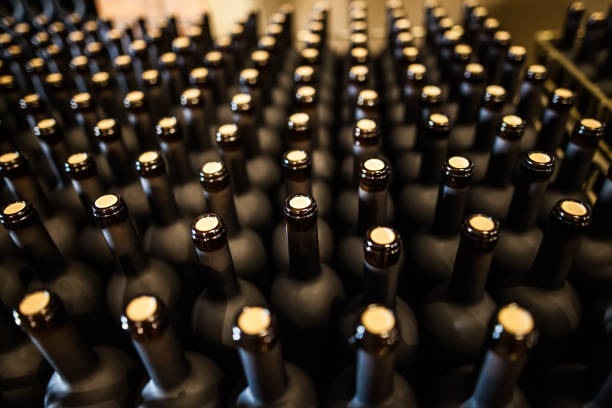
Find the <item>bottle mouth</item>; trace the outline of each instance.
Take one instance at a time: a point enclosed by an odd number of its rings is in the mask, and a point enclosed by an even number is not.
[[[393,228],[388,226],[380,225],[369,228],[366,233],[363,247],[366,261],[371,264],[380,267],[387,267],[398,262],[402,250],[401,238],[399,232]]]
[[[294,77],[294,82],[299,83],[307,83],[312,82],[315,74],[314,68],[309,65],[301,65],[296,68],[294,72],[293,79]]]
[[[250,350],[265,351],[273,347],[276,342],[278,337],[276,319],[269,309],[259,306],[244,306],[238,314],[235,321],[232,331],[232,338],[240,347]]]
[[[502,86],[496,85],[490,85],[486,87],[484,97],[483,99],[485,103],[496,105],[502,105],[505,103],[507,95],[506,90]]]
[[[505,115],[502,119],[499,129],[499,136],[505,139],[512,140],[519,140],[522,136],[526,125],[523,119],[518,116],[514,115]]]
[[[390,178],[390,168],[389,164],[386,160],[378,158],[370,158],[362,162],[360,168],[360,183],[365,185],[365,186],[382,188],[388,185]]]
[[[259,70],[252,68],[246,68],[241,71],[239,75],[239,84],[245,86],[255,86],[259,84]]]
[[[591,208],[587,203],[572,199],[562,199],[557,202],[553,208],[551,214],[554,219],[566,225],[578,228],[584,228],[590,225],[592,214]]]
[[[366,81],[368,76],[369,70],[367,66],[363,65],[354,65],[350,68],[348,76],[349,76],[349,81],[362,83]]]
[[[31,202],[23,200],[25,201],[16,201],[8,204],[3,207],[0,213],[0,221],[7,230],[18,230],[26,227],[34,223],[38,218],[38,214]]]
[[[541,181],[549,179],[553,172],[555,163],[555,158],[547,153],[539,151],[532,151],[525,155],[521,163],[521,167],[528,175],[537,180]]]
[[[125,221],[128,217],[128,209],[123,199],[117,194],[106,194],[97,198],[92,205],[92,211],[94,218],[99,224],[103,228]]]
[[[162,334],[169,324],[167,316],[167,310],[162,300],[153,295],[145,294],[141,294],[131,299],[124,308],[121,318],[121,324],[123,329],[129,332],[132,337],[137,338],[154,338]]]
[[[490,216],[483,214],[473,214],[465,218],[462,227],[463,236],[468,237],[477,242],[489,245],[496,243],[499,237],[499,222]]]
[[[11,178],[11,179],[19,177],[29,172],[29,164],[25,157],[17,151],[6,153],[0,155],[0,174],[5,177]]]
[[[518,45],[514,45],[509,47],[507,55],[507,59],[514,62],[522,62],[525,60],[527,53],[526,48],[522,46]]]
[[[90,155],[84,152],[79,152],[69,156],[64,164],[64,168],[65,172],[71,175],[75,179],[80,179],[88,177],[96,172],[96,165]]]
[[[306,228],[311,226],[316,221],[318,210],[315,198],[308,194],[294,194],[286,198],[283,204],[283,211],[287,222],[294,226],[302,225]]]
[[[511,303],[501,307],[495,316],[492,333],[493,346],[492,347],[495,351],[510,355],[521,353],[535,346],[538,340],[538,333],[533,316],[528,310],[515,303]]]
[[[251,95],[244,93],[240,93],[233,96],[231,102],[231,108],[232,112],[247,112],[253,110],[253,103]]]
[[[485,72],[484,68],[481,64],[475,63],[470,63],[466,65],[463,77],[465,79],[477,81],[484,79],[484,72]]]
[[[177,118],[173,116],[161,118],[158,122],[156,126],[156,134],[161,137],[167,140],[178,140],[181,136]]]
[[[551,97],[551,103],[556,106],[561,106],[569,108],[574,105],[575,101],[575,94],[571,90],[564,88],[558,88],[553,91],[552,99]]]
[[[376,352],[380,352],[386,349],[394,348],[399,343],[399,331],[397,325],[396,316],[392,310],[381,305],[375,304],[370,304],[364,308],[361,314],[356,328],[354,337],[359,347],[367,351]]]
[[[298,103],[307,104],[315,103],[317,98],[317,94],[315,88],[311,86],[303,86],[298,88],[295,95],[296,100]]]
[[[593,118],[584,118],[576,123],[571,141],[585,147],[595,147],[603,136],[604,132],[604,125],[600,121]]]
[[[127,94],[124,98],[123,103],[125,108],[129,109],[136,108],[140,108],[144,106],[144,93],[141,91],[132,91]]]
[[[436,86],[431,85],[427,85],[422,88],[420,98],[423,102],[431,104],[440,103],[442,100],[442,92],[440,88]]]
[[[54,135],[59,136],[58,131],[57,125],[55,119],[51,118],[47,118],[39,121],[36,125],[33,130],[34,136],[42,138],[48,142],[54,141],[50,139]]]
[[[548,71],[546,67],[538,64],[535,64],[528,67],[526,75],[526,78],[531,81],[538,82],[542,82],[546,80],[548,76]]]
[[[471,182],[473,175],[474,164],[469,158],[462,156],[451,156],[442,164],[441,173],[441,179],[445,186],[456,188],[460,188],[467,187]]]
[[[210,189],[214,191],[218,189],[222,189],[229,186],[230,182],[229,178],[229,174],[226,168],[222,162],[215,161],[211,161],[204,164],[200,171],[200,181],[202,185],[205,189]]]
[[[136,161],[135,167],[140,176],[145,177],[153,177],[158,176],[165,173],[165,166],[164,162],[162,158],[161,152],[157,151],[146,151],[139,155]]]
[[[310,155],[306,151],[302,150],[291,150],[283,153],[283,167],[287,170],[293,172],[306,171],[312,169],[312,163]]]
[[[190,73],[190,83],[199,85],[208,83],[210,79],[208,69],[204,67],[198,67],[193,69],[192,69]]]
[[[228,149],[240,149],[242,141],[236,124],[223,124],[217,129],[216,136],[216,140],[220,147],[225,150]]]
[[[377,144],[380,134],[377,123],[373,120],[369,119],[361,119],[356,122],[353,132],[353,138],[354,142],[358,144],[362,143],[373,144]]]
[[[357,101],[357,106],[362,107],[367,107],[371,108],[377,106],[379,102],[379,96],[377,92],[373,90],[368,89],[362,91],[358,94]]]
[[[152,70],[147,70],[142,73],[141,77],[144,82],[147,86],[153,86],[158,84],[159,82],[159,73],[157,70],[151,69]]]
[[[24,296],[17,307],[13,312],[13,316],[16,324],[29,332],[42,331],[54,326],[62,325],[66,321],[67,317],[63,306],[60,299],[55,293],[45,290],[39,290],[28,293]]]
[[[307,113],[301,112],[290,115],[288,122],[288,129],[294,131],[301,132],[305,131],[309,129],[311,125],[310,117]]]
[[[118,128],[114,119],[107,118],[99,121],[94,128],[94,136],[112,140],[119,139],[120,137],[119,128]]]
[[[213,213],[206,213],[197,217],[192,224],[191,232],[193,244],[199,249],[205,251],[212,251],[220,248],[226,243],[226,228],[220,216]]]

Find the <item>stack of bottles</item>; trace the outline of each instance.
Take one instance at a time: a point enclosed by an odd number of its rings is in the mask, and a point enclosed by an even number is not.
[[[560,88],[546,94],[547,66],[526,64],[528,51],[476,0],[464,0],[457,23],[434,1],[425,1],[423,25],[413,25],[399,0],[386,3],[386,44],[379,53],[369,49],[368,7],[363,1],[349,2],[349,48],[341,54],[329,47],[330,4],[318,2],[294,38],[294,6],[283,4],[264,26],[256,10],[236,22],[228,35],[212,37],[208,13],[181,29],[173,16],[156,25],[140,19],[121,28],[108,21],[79,14],[2,18],[0,40],[0,223],[0,405],[8,407],[418,407],[612,407],[612,168],[602,180],[595,201],[583,188],[606,124],[587,116],[573,123],[569,113],[576,99],[572,89]]]

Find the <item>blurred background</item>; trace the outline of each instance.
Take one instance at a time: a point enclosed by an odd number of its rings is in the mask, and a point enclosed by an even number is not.
[[[158,18],[173,12],[185,22],[193,21],[204,10],[211,12],[213,35],[228,34],[232,24],[240,17],[244,16],[252,8],[260,11],[260,25],[287,0],[97,0],[98,10],[102,16],[115,18],[120,21],[130,21],[139,16],[144,15],[152,19]],[[513,33],[513,43],[523,45],[531,49],[535,31],[546,29],[556,29],[561,26],[569,0],[481,0],[480,4],[488,8],[490,16],[498,18],[504,27]],[[348,7],[349,0],[335,0],[331,2],[331,46],[340,50],[345,46],[347,36]],[[371,45],[374,50],[383,36],[385,0],[364,0],[368,4]],[[301,28],[307,23],[307,14],[312,11],[315,0],[304,0],[300,1],[288,1],[296,7],[295,21],[297,30]],[[414,25],[421,25],[423,1],[403,1],[409,18]],[[451,18],[459,21],[461,0],[439,0],[439,3],[447,9]],[[609,0],[587,0],[587,15],[592,11],[606,11],[612,4]]]

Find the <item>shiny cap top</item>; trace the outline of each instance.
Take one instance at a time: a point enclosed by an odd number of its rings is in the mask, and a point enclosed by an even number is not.
[[[140,154],[137,159],[135,165],[136,170],[141,177],[147,178],[156,177],[161,175],[165,173],[165,164],[161,152],[157,151],[147,151]]]
[[[362,83],[367,81],[369,71],[367,66],[365,65],[354,65],[350,67],[348,75],[351,82],[358,82]]]
[[[189,82],[194,85],[200,85],[209,83],[211,79],[210,74],[208,69],[204,67],[198,67],[191,70],[189,78]]]
[[[463,188],[468,186],[472,180],[474,165],[472,161],[468,158],[463,156],[451,156],[442,164],[441,171],[441,182],[448,187],[457,188]]]
[[[128,55],[118,55],[113,61],[113,66],[118,69],[121,70],[126,70],[130,68],[131,66],[132,60],[130,56]]]
[[[205,190],[212,191],[217,191],[228,187],[230,184],[229,174],[225,166],[222,162],[212,161],[204,164],[199,172],[201,184]]]
[[[244,306],[238,314],[232,330],[232,337],[234,341],[239,347],[247,350],[265,352],[276,344],[278,337],[276,320],[274,315],[266,308],[258,306]]]
[[[538,151],[531,151],[523,156],[520,166],[521,171],[528,175],[532,179],[538,181],[544,181],[549,179],[552,175],[554,169],[555,161],[554,157],[544,152]]]
[[[514,45],[509,47],[508,52],[506,58],[507,60],[515,62],[524,62],[526,58],[527,54],[527,51],[525,47],[518,45]]]
[[[396,317],[393,311],[381,305],[373,304],[369,304],[362,312],[359,319],[354,336],[360,349],[379,354],[386,354],[392,351],[399,342],[400,336]]]
[[[548,76],[548,71],[546,67],[542,65],[534,64],[535,65],[530,65],[527,69],[526,75],[526,79],[535,82],[542,82],[546,80]]]
[[[402,247],[402,243],[399,232],[393,228],[388,226],[379,225],[369,228],[366,232],[363,246],[365,259],[368,263],[376,267],[385,268],[397,263],[400,257]]]
[[[94,135],[104,141],[118,140],[121,137],[120,130],[115,120],[110,118],[106,118],[97,122],[96,126],[94,126]]]
[[[356,122],[353,131],[353,143],[356,145],[374,145],[378,144],[380,137],[380,132],[377,123],[373,120],[365,118],[366,119],[361,119]]]
[[[132,91],[125,95],[123,100],[123,104],[126,109],[132,109],[143,108],[145,99],[143,91]]]
[[[311,228],[316,224],[318,209],[315,200],[311,195],[302,193],[289,196],[283,201],[283,213],[286,221],[292,228],[303,229],[307,229]]]
[[[507,46],[511,40],[511,36],[510,32],[502,30],[495,32],[494,36],[493,37],[493,43],[498,46]]]
[[[131,337],[138,342],[147,339],[157,338],[162,335],[169,324],[169,320],[167,316],[167,310],[162,300],[153,295],[141,294],[131,299],[124,308],[120,321],[123,329],[129,332]]]
[[[425,66],[421,64],[411,64],[407,67],[406,76],[407,74],[407,79],[410,80],[421,81],[425,79],[425,76],[427,71]]]
[[[591,208],[587,203],[572,199],[561,199],[556,203],[551,212],[551,218],[564,225],[572,228],[573,229],[581,230],[590,225],[592,213]]]
[[[226,233],[226,228],[221,217],[213,213],[206,213],[197,217],[192,224],[191,229],[191,234],[192,240],[196,248],[203,251],[214,251],[224,246],[227,242]]]
[[[515,115],[507,115],[502,118],[499,130],[498,136],[510,140],[519,140],[522,136],[526,125],[525,121],[521,118]]]
[[[303,104],[311,104],[317,102],[317,92],[315,88],[311,86],[300,86],[296,91],[295,96],[296,102]]]
[[[466,65],[463,77],[466,79],[470,79],[474,80],[479,81],[484,79],[484,72],[485,74],[484,68],[481,64],[477,63],[470,63]]]
[[[76,180],[86,179],[93,175],[97,173],[96,165],[93,159],[89,154],[84,152],[81,152],[70,155],[64,164],[64,171],[72,178]]]
[[[373,190],[379,191],[384,189],[388,186],[390,179],[390,165],[385,159],[375,158],[371,158],[363,161],[360,166],[360,188],[366,188],[368,191]]]
[[[492,250],[496,243],[499,237],[499,222],[490,216],[483,214],[475,214],[465,217],[461,227],[462,237],[471,239],[477,243],[484,250]]]
[[[180,139],[181,137],[180,127],[178,126],[178,122],[176,117],[172,116],[173,117],[165,117],[160,119],[157,124],[155,130],[157,135],[161,138],[165,140],[173,140]]]
[[[22,229],[35,223],[40,221],[39,215],[31,202],[23,200],[15,201],[5,205],[0,212],[0,221],[7,230],[14,231]]]
[[[189,107],[198,106],[202,105],[203,101],[200,89],[196,88],[188,88],[182,92],[180,98],[180,102],[181,106]]]
[[[578,145],[585,148],[594,148],[598,144],[604,133],[604,125],[598,120],[591,118],[584,118],[576,122],[570,139],[571,143]]]
[[[574,92],[568,89],[564,88],[556,88],[553,92],[551,99],[551,104],[556,107],[559,107],[567,109],[571,108],[574,104],[576,99]]]
[[[92,205],[92,213],[96,221],[103,229],[113,225],[120,223],[126,220],[129,214],[127,206],[122,198],[117,194],[106,194],[97,198]]]
[[[505,89],[501,86],[497,85],[490,85],[485,88],[485,92],[482,100],[490,106],[492,105],[494,106],[496,105],[500,107],[506,102],[507,93]]]
[[[359,92],[357,99],[357,106],[362,107],[376,107],[379,103],[379,96],[377,92],[371,89],[367,89]]]
[[[302,112],[298,112],[290,115],[287,126],[289,130],[300,132],[310,129],[311,125],[310,116],[306,113]]]
[[[441,89],[437,86],[427,85],[422,88],[420,96],[420,100],[426,103],[431,104],[440,103],[442,100],[442,93]]]
[[[258,70],[253,68],[246,68],[241,71],[239,75],[239,84],[247,86],[255,86],[259,84],[259,79],[260,75]]]
[[[494,318],[492,334],[492,351],[498,353],[517,359],[536,344],[538,340],[538,334],[533,316],[528,310],[523,308],[515,303],[511,303],[500,308]]]
[[[238,93],[233,96],[230,105],[232,112],[248,112],[253,110],[253,102],[250,94],[244,93]]]

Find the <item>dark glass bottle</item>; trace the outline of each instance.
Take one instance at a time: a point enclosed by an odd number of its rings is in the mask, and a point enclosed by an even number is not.
[[[267,260],[265,246],[259,235],[250,228],[242,227],[237,211],[237,207],[230,182],[229,174],[225,165],[220,162],[209,162],[204,164],[200,172],[200,180],[209,209],[221,217],[227,229],[228,240],[230,249],[232,251],[235,269],[238,277],[245,279],[263,289],[267,288],[267,273],[266,268]]]
[[[586,22],[585,33],[575,56],[574,55],[574,60],[581,65],[581,68],[587,63],[593,60],[594,57],[601,48],[606,36],[607,24],[605,12],[595,11],[589,15]]]
[[[399,280],[404,271],[402,267],[403,262],[402,241],[398,231],[390,227],[380,225],[371,227],[366,233],[363,242],[364,259],[363,270],[364,277],[362,293],[350,299],[344,307],[339,320],[339,342],[343,357],[349,350],[347,342],[353,333],[361,312],[368,304],[375,303],[392,309],[398,322],[400,340],[398,344],[395,366],[398,372],[407,377],[411,377],[414,373],[416,354],[419,342],[419,332],[416,318],[411,308],[402,299],[397,296]]]
[[[524,155],[519,165],[515,187],[496,250],[493,259],[488,287],[493,295],[501,287],[506,287],[527,282],[528,273],[536,257],[543,235],[542,231],[536,224],[537,218],[543,197],[554,170],[555,162],[554,157],[543,152],[534,151]]]
[[[107,117],[118,118],[122,117],[122,111],[121,107],[118,103],[120,99],[119,93],[113,80],[108,71],[99,71],[92,75],[91,79],[93,90],[93,95],[100,112],[103,116],[101,117]]]
[[[163,82],[159,71],[151,69],[143,72],[141,76],[142,81],[144,84],[144,89],[148,102],[147,104],[150,110],[151,120],[157,123],[161,118],[166,117],[171,113],[171,102],[173,101],[167,87],[167,84]]]
[[[70,92],[63,76],[61,73],[50,73],[45,78],[45,86],[47,89],[48,100],[55,118],[61,118],[61,121],[64,126],[71,126],[74,121],[70,106]],[[9,97],[6,96],[8,103],[12,103]]]
[[[219,160],[219,155],[216,150],[214,142],[215,136],[215,130],[210,120],[209,114],[206,112],[212,107],[206,105],[206,99],[199,88],[188,88],[181,93],[180,100],[180,104],[182,108],[182,117],[186,134],[186,141],[190,153],[192,166],[195,169],[199,169],[203,163],[210,161]],[[210,103],[210,98],[207,99]]]
[[[481,213],[466,217],[461,227],[460,237],[450,281],[434,288],[425,297],[421,306],[421,318],[424,341],[428,363],[438,367],[449,367],[476,361],[486,340],[489,320],[496,307],[495,302],[485,290],[485,286],[493,255],[499,236],[499,223],[494,219]]]
[[[477,113],[478,117],[474,132],[471,146],[469,146],[469,151],[464,153],[474,164],[474,182],[481,182],[485,177],[488,163],[498,130],[499,130],[503,115],[502,110],[507,98],[507,94],[505,89],[498,85],[490,85],[485,88],[481,103]]]
[[[295,109],[299,112],[303,112],[308,114],[311,122],[313,147],[324,150],[329,150],[333,147],[333,142],[330,130],[331,126],[330,123],[325,121],[324,113],[329,114],[319,102],[319,94],[313,86],[307,85],[297,87],[294,94],[295,100]]]
[[[569,278],[580,296],[584,310],[584,316],[588,324],[598,327],[606,307],[609,303],[612,268],[612,261],[609,246],[611,242],[612,234],[610,213],[612,215],[612,167],[610,167],[604,179],[596,202],[593,207],[593,219],[591,225],[587,230],[573,263]]]
[[[69,63],[69,66],[71,70],[70,74],[70,78],[74,84],[76,92],[81,93],[85,93],[91,91],[91,85],[90,80],[92,72],[90,68],[90,63],[88,58],[82,54],[71,59]]]
[[[528,66],[523,80],[518,91],[519,97],[519,101],[516,107],[516,115],[525,121],[527,129],[525,136],[521,142],[521,151],[529,151],[533,149],[535,145],[537,134],[533,127],[540,115],[543,103],[542,98],[543,85],[548,76],[548,71],[546,67],[542,65],[531,65]]]
[[[394,367],[396,353],[400,339],[400,332],[397,319],[393,311],[381,305],[369,304],[361,313],[356,327],[353,332],[353,340],[357,347],[355,366],[344,370],[332,383],[326,406],[336,408],[357,406],[371,408],[369,407],[409,408],[418,406],[417,399],[411,387],[402,376],[395,372]]]
[[[377,158],[370,158],[361,162],[360,171],[360,180],[357,194],[357,221],[350,232],[342,238],[337,247],[337,264],[340,268],[339,272],[343,277],[348,293],[352,295],[362,288],[363,272],[363,237],[367,230],[373,226],[389,223],[391,218],[387,211],[389,199],[388,187],[391,175],[390,165],[386,160]],[[339,202],[340,207],[344,204]]]
[[[237,316],[232,331],[232,337],[238,348],[238,352],[247,382],[246,387],[232,395],[229,405],[233,407],[259,407],[264,406],[274,408],[310,408],[318,405],[315,388],[312,382],[304,372],[293,364],[287,363],[283,360],[280,338],[276,318],[268,309],[256,306],[244,306]]]
[[[165,164],[160,151],[147,151],[138,156],[135,166],[140,178],[140,183],[147,197],[152,214],[152,221],[143,233],[143,245],[146,252],[160,258],[171,265],[179,274],[184,287],[183,294],[186,298],[186,303],[191,304],[201,286],[201,283],[196,273],[196,267],[197,263],[190,238],[190,221],[182,216],[166,173]]]
[[[538,330],[536,326],[536,320],[528,310],[512,302],[500,308],[494,317],[486,341],[486,351],[479,366],[463,366],[450,371],[444,375],[437,388],[431,406],[435,407],[456,408],[478,408],[491,407],[524,408],[529,407],[529,402],[517,384],[528,358],[529,351],[535,346],[538,340]]]
[[[344,291],[342,283],[334,271],[320,261],[317,225],[317,207],[313,197],[307,194],[296,194],[286,198],[282,207],[286,223],[289,254],[289,268],[276,277],[272,284],[270,295],[272,308],[277,312],[283,332],[289,360],[294,361],[313,375],[323,374],[326,358],[325,352],[331,341],[332,324],[337,316],[340,305],[344,300]],[[303,313],[304,309],[310,311],[307,318]]]
[[[501,74],[503,66],[503,62],[508,50],[512,37],[510,32],[503,30],[499,30],[493,34],[491,43],[488,48],[485,58],[485,66],[487,70],[487,78],[489,83],[499,83],[501,78]]]
[[[73,141],[74,148],[80,151],[82,150],[89,151],[98,152],[99,149],[94,136],[94,128],[99,119],[95,109],[95,105],[90,93],[86,92],[74,94],[70,100],[70,106],[73,111],[74,118],[80,129],[81,134],[79,138]]]
[[[459,107],[457,121],[452,133],[449,138],[449,150],[454,153],[463,153],[472,146],[474,142],[475,124],[478,119],[480,102],[483,98],[486,74],[483,66],[477,63],[470,63],[466,65],[460,87],[458,102]]]
[[[207,283],[207,288],[202,291],[194,303],[191,316],[191,326],[195,336],[201,342],[203,351],[214,357],[226,373],[233,377],[239,373],[239,364],[232,339],[232,326],[234,318],[243,307],[248,305],[259,306],[266,306],[266,300],[259,290],[250,282],[237,277],[231,252],[227,239],[227,230],[222,218],[213,213],[206,213],[196,218],[192,225],[191,236],[199,262],[202,276]]]
[[[538,350],[539,359],[546,361],[559,358],[560,354],[566,352],[574,334],[581,321],[581,306],[577,295],[572,286],[565,281],[579,247],[585,230],[591,222],[591,210],[588,204],[573,199],[565,199],[557,202],[551,211],[549,224],[546,229],[537,254],[527,278],[527,282],[519,286],[503,288],[497,297],[500,302],[516,301],[531,311],[539,326],[542,344],[547,345]]]
[[[204,59],[204,63],[207,69],[211,72],[214,86],[215,88],[215,101],[218,113],[219,120],[227,119],[231,116],[231,112],[227,112],[229,108],[226,103],[228,95],[229,72],[226,71],[225,63],[221,52],[217,50],[212,50],[205,54]],[[219,111],[219,107],[225,107],[225,116],[219,116],[224,112]]]
[[[130,408],[133,403],[133,390],[136,386],[140,376],[135,362],[125,352],[109,347],[91,347],[72,324],[70,315],[65,309],[60,297],[51,291],[39,290],[27,294],[13,313],[17,324],[24,330],[52,367],[54,372],[47,386],[45,397],[45,406],[62,406],[85,407],[95,404]]]
[[[425,225],[414,233],[406,242],[406,250],[408,259],[413,268],[412,272],[403,282],[405,286],[403,292],[407,293],[407,297],[416,305],[420,304],[419,299],[436,285],[447,282],[451,277],[460,237],[460,227],[464,217],[473,170],[473,164],[468,158],[460,156],[452,156],[445,161],[441,168],[441,178],[438,190],[434,216],[430,224]]]
[[[464,43],[455,45],[453,52],[453,56],[450,63],[449,71],[449,100],[454,101],[458,100],[461,89],[461,84],[463,80],[466,67],[472,59],[472,47]]]
[[[118,194],[107,194],[99,197],[95,200],[91,208],[94,217],[101,229],[107,244],[115,259],[116,269],[108,281],[106,297],[107,307],[116,324],[120,324],[120,318],[124,306],[128,300],[141,293],[149,293],[159,297],[168,305],[174,326],[178,328],[184,328],[183,301],[181,295],[181,282],[176,272],[165,262],[155,257],[146,255],[144,249],[142,241],[136,230],[125,201]]]
[[[342,186],[351,190],[359,184],[360,164],[365,160],[372,157],[382,157],[382,139],[381,130],[378,123],[370,119],[360,119],[353,125],[352,138],[351,155],[347,156],[341,163],[340,172]]]
[[[590,118],[584,118],[576,122],[568,143],[565,148],[565,154],[556,178],[547,191],[543,199],[539,217],[539,221],[542,225],[546,224],[550,211],[558,200],[564,198],[574,198],[589,203],[590,201],[586,194],[582,189],[582,183],[586,180],[592,160],[598,144],[604,133],[604,127],[602,123],[597,120]]]
[[[134,347],[147,372],[149,379],[139,390],[137,404],[141,407],[153,407],[170,404],[185,407],[221,406],[221,385],[223,378],[223,373],[212,360],[199,353],[182,351],[182,347],[168,318],[168,312],[163,302],[154,295],[137,295],[128,302],[121,317],[121,323],[124,330],[128,332]]]
[[[9,407],[42,406],[46,385],[51,372],[43,357],[32,342],[20,331],[13,320],[9,307],[0,300],[0,325],[3,335],[0,341],[0,368],[2,372],[4,384],[1,396],[1,401]]]
[[[556,154],[556,151],[566,139],[566,123],[569,116],[569,112],[575,102],[575,95],[571,90],[563,88],[558,88],[553,91],[550,101],[541,118],[541,128],[537,138],[536,149],[543,151],[551,155]]]
[[[312,172],[312,160],[310,155],[304,150],[290,150],[284,153],[282,162],[285,178],[284,188],[281,188],[279,196],[281,205],[286,197],[297,194],[311,194],[317,203],[317,208],[319,209],[319,196],[318,192],[325,188],[324,194],[324,198],[327,202],[331,201],[331,193],[327,187],[319,183],[318,188],[311,178]],[[286,226],[285,228],[285,222],[281,222],[275,226],[273,234],[273,248],[274,260],[278,270],[286,270],[289,265],[289,255]],[[320,244],[320,254],[322,262],[329,263],[333,262],[334,246],[333,232],[329,224],[321,217],[317,218],[318,237]]]
[[[231,123],[235,123],[241,136],[244,140],[244,153],[247,159],[246,165],[247,165],[249,176],[255,186],[257,186],[266,192],[272,192],[276,190],[280,183],[280,172],[274,158],[280,156],[281,152],[281,144],[278,136],[259,127],[256,117],[254,101],[249,94],[239,93],[233,96],[230,104],[233,116]]]
[[[113,119],[108,118],[98,121],[92,130],[98,142],[99,147],[109,166],[112,176],[112,185],[119,190],[121,195],[129,205],[131,209],[131,213],[141,227],[148,224],[150,217],[150,209],[145,195],[139,183],[126,147],[119,124]]]
[[[101,278],[103,282],[106,282],[106,277],[112,269],[114,264],[113,258],[106,244],[102,233],[91,216],[91,206],[96,198],[104,194],[105,188],[98,174],[96,163],[91,155],[81,152],[68,156],[64,165],[64,171],[71,180],[72,187],[80,199],[84,211],[87,217],[85,224],[80,232],[77,244],[83,259],[87,261],[98,270],[102,272]]]
[[[378,94],[379,93],[372,89],[366,89],[361,91],[360,91],[353,103],[355,104],[354,121],[358,121],[362,119],[368,119],[381,124],[382,116],[379,111],[381,102]],[[345,126],[341,129],[337,140],[338,150],[342,157],[351,152],[351,148],[353,139],[353,126],[351,121],[351,125]]]
[[[23,252],[34,269],[36,277],[28,286],[30,290],[43,287],[55,291],[66,303],[69,312],[82,332],[88,339],[96,344],[103,344],[109,339],[108,334],[109,325],[101,305],[103,292],[98,275],[88,267],[83,264],[68,259],[61,254],[53,239],[48,233],[32,203],[28,201],[16,201],[4,206],[0,215],[0,220],[10,235],[13,241]]]
[[[164,88],[168,90],[172,101],[178,101],[180,97],[180,92],[186,87],[182,76],[182,72],[178,65],[177,56],[174,52],[166,52],[161,54],[158,62],[161,80],[164,85]]]
[[[418,179],[404,185],[399,194],[399,210],[403,230],[412,232],[424,225],[430,223],[434,215],[440,175],[440,168],[447,156],[448,138],[451,128],[450,119],[446,115],[435,113],[429,116],[425,125],[427,129],[426,134],[422,140],[421,155],[417,156],[418,160]]]
[[[492,149],[483,182],[479,185],[474,186],[471,190],[468,205],[469,211],[486,213],[499,220],[503,220],[508,212],[513,192],[512,178],[521,154],[520,142],[525,128],[525,123],[523,119],[514,115],[507,115],[502,118]]]
[[[580,1],[572,1],[567,9],[565,20],[562,30],[561,37],[557,43],[557,47],[563,50],[569,51],[573,48],[581,21],[586,8],[584,2]]]
[[[132,91],[139,90],[139,86],[132,62],[132,58],[126,54],[117,56],[113,60],[113,65],[118,86],[121,95],[124,95]]]
[[[527,57],[527,52],[526,48],[520,45],[509,46],[502,69],[500,83],[507,92],[507,99],[509,103],[513,105],[519,86],[524,64]]]
[[[218,123],[215,96],[215,84],[211,73],[206,67],[197,67],[190,72],[189,81],[192,87],[197,88],[200,92],[200,96],[204,109],[204,118],[199,118],[203,122],[207,122],[211,128],[208,131],[212,139],[214,139],[215,130]]]
[[[44,223],[45,227],[63,255],[73,258],[78,258],[77,242],[78,232],[77,220],[67,213],[57,209],[46,191],[33,174],[27,159],[17,151],[0,155],[0,172],[8,189],[15,200],[27,200],[36,206]]]
[[[125,95],[123,99],[123,105],[126,111],[126,117],[129,124],[136,137],[137,145],[136,151],[140,152],[144,150],[157,148],[159,145],[154,135],[154,125],[149,112],[145,95],[142,91],[132,91]]]

